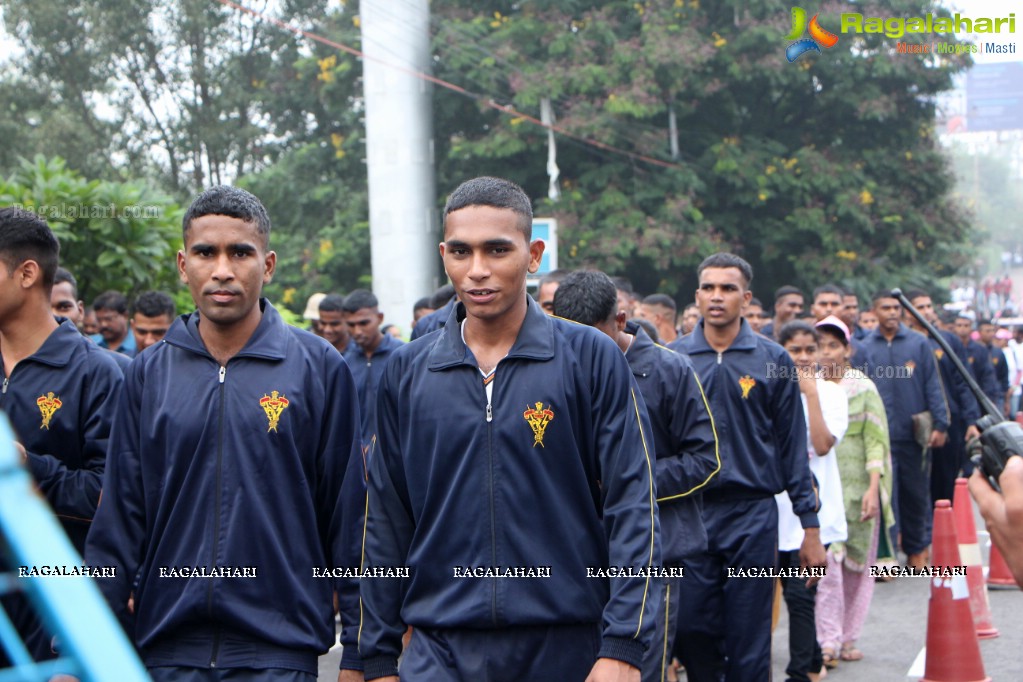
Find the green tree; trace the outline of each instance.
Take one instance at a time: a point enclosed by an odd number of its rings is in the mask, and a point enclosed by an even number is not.
[[[18,170],[4,182],[0,182],[0,206],[17,206],[35,212],[46,220],[61,243],[61,264],[78,278],[80,295],[86,302],[107,289],[119,290],[129,295],[148,289],[175,290],[178,281],[174,255],[181,246],[181,209],[166,195],[137,182],[88,181],[69,169],[61,158],[46,159],[39,155],[32,161],[23,160]]]
[[[694,266],[713,249],[729,249],[744,255],[755,266],[757,292],[768,292],[784,282],[810,287],[828,280],[855,285],[862,290],[901,282],[929,283],[956,270],[967,258],[968,219],[951,197],[952,175],[934,139],[934,95],[950,87],[952,75],[969,64],[968,57],[921,58],[895,54],[895,40],[876,34],[843,34],[836,47],[789,64],[784,57],[791,5],[778,1],[709,3],[692,0],[621,1],[592,4],[570,2],[492,3],[446,3],[433,9],[444,16],[435,41],[440,74],[535,117],[542,97],[551,98],[560,126],[571,133],[673,165],[669,168],[559,138],[562,199],[539,206],[562,220],[560,252],[569,267],[590,264],[630,276],[642,291],[662,290],[688,299],[695,285]],[[441,187],[478,170],[510,171],[535,197],[545,194],[545,134],[541,129],[481,105],[485,98],[438,104],[438,139]],[[865,15],[918,16],[925,11],[948,14],[934,6],[899,0],[856,5]],[[821,24],[836,28],[845,2],[821,6]]]
[[[273,221],[272,247],[278,252],[278,266],[274,281],[267,289],[267,295],[298,313],[303,312],[308,296],[316,292],[344,293],[358,287],[370,286],[368,207],[362,98],[361,63],[356,57],[313,41],[302,54],[291,55],[293,62],[280,57],[267,75],[262,106],[276,126],[276,135],[288,135],[288,142],[271,165],[241,178],[239,183],[262,199]],[[320,35],[343,44],[358,45],[361,36],[355,7],[351,2],[338,11],[329,12],[319,19],[316,29]]]
[[[175,0],[166,4],[141,0],[64,1],[48,0],[9,0],[3,17],[11,34],[17,38],[25,54],[20,69],[23,78],[42,85],[56,104],[55,114],[70,115],[92,140],[92,152],[107,159],[106,178],[113,171],[137,177],[151,177],[179,196],[256,171],[270,163],[291,135],[269,121],[262,104],[269,75],[279,63],[290,64],[300,56],[300,38],[249,14],[207,0]],[[293,0],[266,11],[306,28],[326,10],[326,0]],[[72,159],[72,168],[92,170],[90,154]]]
[[[68,166],[99,179],[146,178],[181,201],[208,185],[227,182],[248,187],[264,201],[272,218],[280,268],[267,294],[301,312],[306,296],[317,290],[344,290],[368,284],[368,220],[361,112],[361,67],[357,59],[221,4],[194,0],[179,0],[161,5],[135,0],[59,3],[48,0],[12,0],[3,16],[8,27],[26,54],[12,77],[0,81],[11,121],[0,118],[0,129],[20,144],[0,151],[0,169],[15,169],[17,156],[61,148],[69,153]],[[326,0],[293,0],[267,10],[269,15],[345,43],[359,43],[355,6],[328,11]],[[102,117],[90,103],[104,102]]]

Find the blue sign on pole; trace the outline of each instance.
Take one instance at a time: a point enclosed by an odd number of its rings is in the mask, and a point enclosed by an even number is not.
[[[540,277],[558,268],[558,256],[557,221],[552,218],[534,218],[532,225],[532,236],[534,240],[539,239],[545,242],[545,248],[536,277]]]

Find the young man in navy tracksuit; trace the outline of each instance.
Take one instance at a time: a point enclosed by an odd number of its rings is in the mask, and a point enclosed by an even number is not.
[[[403,345],[403,341],[381,331],[380,326],[385,316],[378,310],[378,300],[372,292],[364,289],[356,289],[345,298],[343,305],[345,319],[355,346],[344,351],[343,356],[351,371],[358,390],[362,423],[361,440],[368,453],[375,443],[377,393],[381,376],[394,350]]]
[[[0,209],[0,360],[3,366],[0,409],[10,419],[23,460],[77,551],[81,553],[99,499],[112,413],[120,392],[122,374],[111,354],[82,336],[70,320],[51,314],[51,294],[58,263],[59,243],[46,223],[34,214],[15,208]],[[22,593],[3,597],[3,604],[35,660],[52,658],[51,642]],[[0,668],[6,657],[0,651]]]
[[[888,418],[893,464],[893,505],[904,551],[912,567],[928,566],[932,512],[930,491],[931,449],[945,446],[950,420],[950,415],[935,355],[926,339],[901,323],[902,306],[888,291],[882,291],[873,296],[873,309],[879,320],[879,326],[864,339],[871,362],[871,376],[883,400]],[[932,424],[930,434],[919,434],[926,442],[918,442],[914,429],[914,416],[930,411]]]
[[[701,518],[702,492],[720,470],[721,462],[713,419],[698,377],[688,357],[654,343],[638,324],[626,321],[625,313],[618,311],[615,285],[607,275],[598,271],[580,271],[567,275],[554,295],[554,314],[597,328],[615,341],[624,353],[639,387],[650,417],[656,461],[656,485],[660,519],[662,562],[665,567],[683,568],[689,557],[707,551],[707,535]],[[643,682],[662,682],[666,679],[678,620],[679,592],[683,576],[671,576],[659,582],[657,628],[643,665]]]
[[[951,358],[919,322],[907,311],[903,311],[903,321],[909,328],[925,337],[937,362],[939,379],[947,403],[950,420],[945,445],[931,449],[930,498],[932,502],[942,499],[951,500],[954,493],[955,480],[960,474],[966,460],[966,442],[980,434],[975,424],[982,414],[980,406],[965,380],[955,367]],[[925,318],[936,326],[938,322],[931,297],[925,292],[917,289],[906,291],[906,297]],[[957,335],[937,327],[938,332],[950,347],[955,355],[968,367],[966,350]]]
[[[659,560],[651,437],[626,359],[612,341],[596,330],[547,315],[526,293],[526,275],[539,267],[544,242],[531,240],[531,202],[521,189],[506,180],[484,177],[465,182],[448,198],[440,253],[460,301],[443,327],[394,351],[380,386],[377,448],[370,461],[365,553],[367,570],[409,567],[410,578],[362,580],[362,620],[359,645],[367,679],[397,680],[397,660],[406,623],[414,629],[401,664],[401,682],[576,680],[635,682],[653,630],[654,586]]]
[[[955,318],[954,327],[955,335],[963,345],[964,355],[960,357],[974,379],[991,401],[1000,408],[1004,398],[1004,392],[1001,388],[996,372],[995,365],[991,360],[991,355],[987,346],[971,337],[974,324],[970,318],[960,315]]]
[[[682,342],[706,390],[721,446],[722,470],[704,491],[703,519],[708,535],[708,550],[688,560],[681,590],[678,639],[688,680],[694,681],[726,679],[730,682],[770,679],[770,632],[774,582],[773,577],[729,577],[729,571],[751,571],[760,576],[777,566],[778,513],[774,495],[786,490],[805,533],[799,553],[801,567],[823,567],[827,559],[819,537],[816,494],[808,464],[807,431],[794,364],[784,349],[766,337],[754,333],[741,313],[752,296],[749,287],[753,274],[749,264],[734,254],[717,253],[704,260],[698,268],[699,284],[695,297],[703,319]]]
[[[275,255],[269,248],[270,221],[258,199],[240,189],[217,186],[198,196],[184,217],[184,251],[178,253],[178,269],[199,310],[177,318],[162,341],[140,353],[129,369],[112,433],[102,501],[88,539],[86,558],[94,566],[116,566],[116,577],[98,583],[114,611],[122,618],[153,679],[191,682],[227,679],[315,682],[318,656],[334,643],[334,595],[338,591],[344,648],[342,679],[360,680],[355,636],[358,607],[357,582],[332,570],[358,567],[364,491],[356,390],[343,358],[323,339],[288,325],[260,293],[275,271]]]

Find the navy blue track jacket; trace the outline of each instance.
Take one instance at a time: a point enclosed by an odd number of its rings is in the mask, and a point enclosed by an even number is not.
[[[959,420],[966,425],[973,425],[981,417],[981,409],[979,404],[966,381],[934,339],[927,333],[927,338],[938,364],[940,380],[947,402],[951,419]],[[961,342],[954,333],[943,330],[938,330],[960,360],[969,368],[967,353]]]
[[[361,348],[353,342],[343,354],[357,388],[362,422],[361,439],[365,447],[370,445],[375,434],[377,393],[380,379],[393,351],[405,343],[385,332],[377,348],[371,357],[367,357]]]
[[[890,438],[894,441],[915,441],[911,416],[929,410],[932,414],[935,431],[947,432],[950,421],[950,415],[935,356],[928,341],[922,336],[901,323],[898,330],[890,343],[877,328],[864,339],[871,362],[871,378],[877,387],[886,409],[889,424]],[[908,371],[909,377],[902,375]]]
[[[339,591],[345,657],[357,665],[354,623],[359,619],[357,581],[313,577],[314,569],[359,566],[364,501],[364,469],[359,440],[359,416],[355,386],[343,358],[324,340],[286,324],[264,298],[262,319],[246,346],[222,367],[207,351],[198,333],[198,312],[176,319],[163,341],[143,351],[130,366],[112,433],[103,499],[88,539],[86,560],[93,566],[116,566],[116,577],[97,581],[100,588],[133,637],[147,666],[286,668],[316,674],[318,656],[334,642],[333,590]],[[176,573],[255,567],[256,577],[173,577]],[[134,617],[125,608],[137,575]]]
[[[656,456],[656,486],[660,520],[662,559],[664,565],[678,565],[685,558],[707,550],[707,535],[701,516],[703,490],[720,470],[721,462],[714,422],[701,383],[689,358],[654,343],[639,325],[629,322],[625,330],[634,337],[626,356],[647,408]]]
[[[986,348],[993,366],[998,390],[998,399],[994,402],[1000,409],[1004,409],[1005,397],[1009,387],[1009,376],[1008,367],[1004,353],[998,346],[992,345]]]
[[[452,297],[444,306],[422,317],[413,328],[410,335],[410,341],[416,339],[444,326],[454,308],[458,301],[456,297]]]
[[[684,338],[682,346],[692,362],[708,396],[720,445],[722,468],[705,491],[704,498],[748,499],[765,498],[787,490],[796,514],[804,528],[820,526],[817,517],[818,501],[809,470],[806,427],[795,368],[787,352],[779,345],[765,336],[755,333],[745,320],[741,321],[740,331],[728,349],[720,354],[709,345],[704,335],[704,321],[700,320],[692,333]]]
[[[964,354],[961,358],[984,393],[999,407],[1004,401],[1004,393],[1000,389],[994,366],[991,360],[991,355],[987,347],[976,341],[970,339],[964,349]],[[971,398],[976,399],[970,391]]]
[[[507,626],[603,623],[603,642],[598,656],[620,659],[639,668],[653,631],[653,584],[649,577],[587,577],[587,569],[629,567],[636,570],[660,565],[649,425],[624,355],[613,341],[596,329],[546,315],[532,298],[514,346],[495,369],[490,403],[476,361],[459,334],[465,307],[460,304],[442,329],[399,348],[388,363],[380,388],[377,451],[370,457],[369,496],[366,530],[366,563],[372,567],[409,566],[409,580],[362,580],[363,618],[359,641],[367,679],[394,673],[406,623],[418,628],[497,629]],[[457,577],[459,567],[504,568],[550,566],[550,578]]]
[[[99,500],[111,422],[123,379],[122,373],[108,351],[100,348],[82,335],[71,321],[61,317],[59,326],[50,335],[36,353],[18,363],[9,377],[5,375],[0,393],[0,407],[9,417],[16,435],[27,451],[27,465],[39,487],[61,522],[76,549],[81,552]]]

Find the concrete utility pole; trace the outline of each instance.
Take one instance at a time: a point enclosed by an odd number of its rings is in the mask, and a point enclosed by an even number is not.
[[[431,85],[407,72],[430,72],[429,27],[429,0],[406,0],[398,5],[388,0],[363,0],[360,4],[362,46],[366,56],[363,67],[373,290],[385,315],[385,323],[397,324],[407,335],[416,299],[430,294],[439,285],[440,261],[437,246],[439,240],[433,154]]]

